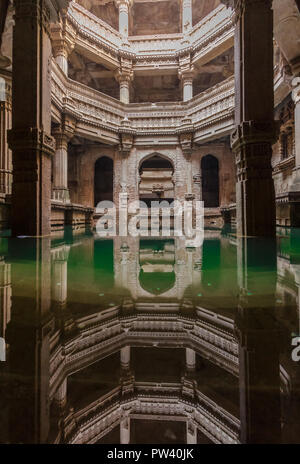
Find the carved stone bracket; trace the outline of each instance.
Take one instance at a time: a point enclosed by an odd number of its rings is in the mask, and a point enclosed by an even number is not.
[[[190,157],[192,152],[193,142],[193,136],[194,130],[193,125],[191,119],[187,118],[182,119],[182,123],[181,127],[179,131],[179,141],[183,152],[186,156]]]
[[[131,128],[130,121],[126,118],[122,121],[121,126],[122,124],[122,128],[120,131],[120,151],[122,151],[123,155],[125,155],[129,154],[133,146],[134,140],[134,133]]]

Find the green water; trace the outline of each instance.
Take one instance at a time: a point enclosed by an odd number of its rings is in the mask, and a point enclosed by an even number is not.
[[[276,240],[237,238],[233,230],[207,230],[203,244],[200,248],[187,248],[182,238],[129,238],[100,239],[92,231],[72,233],[69,229],[55,237],[38,240],[26,238],[13,239],[3,235],[0,239],[0,336],[2,340],[0,438],[1,443],[118,443],[128,440],[132,443],[183,443],[190,439],[202,444],[211,442],[234,443],[300,443],[300,362],[293,358],[293,340],[300,334],[300,230],[279,229]],[[129,439],[124,431],[122,413],[125,404],[129,407],[130,427]],[[192,419],[193,438],[186,436],[186,425]],[[212,403],[217,405],[217,420],[211,419]],[[192,416],[186,417],[185,404],[192,404]],[[153,404],[161,405],[158,414]]]

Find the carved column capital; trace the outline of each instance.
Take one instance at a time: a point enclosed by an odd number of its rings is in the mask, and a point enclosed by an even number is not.
[[[121,68],[117,70],[114,75],[116,80],[121,84],[124,82],[129,84],[133,80],[134,74],[133,70],[128,68]]]
[[[115,3],[118,8],[123,7],[129,8],[133,3],[133,0],[115,0]]]
[[[76,127],[76,119],[68,115],[63,115],[62,121],[61,124],[57,125],[52,131],[53,137],[55,138],[56,142],[56,149],[63,148],[67,149],[67,145],[74,135]]]

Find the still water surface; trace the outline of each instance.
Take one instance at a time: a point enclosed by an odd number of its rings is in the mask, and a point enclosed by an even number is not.
[[[300,333],[300,230],[278,229],[277,241],[237,238],[231,230],[206,230],[204,244],[198,248],[187,248],[182,238],[128,238],[100,239],[91,232],[72,232],[67,230],[60,236],[41,240],[0,238],[0,385],[0,443],[95,443],[166,444],[199,443],[300,443],[300,352],[297,348],[297,337]]]

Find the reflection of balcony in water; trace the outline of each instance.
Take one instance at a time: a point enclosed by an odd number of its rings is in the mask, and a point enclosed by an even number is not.
[[[5,330],[7,345],[7,354],[12,372],[23,372],[27,378],[27,387],[14,405],[11,400],[11,421],[28,416],[29,398],[39,398],[39,424],[21,422],[19,426],[9,432],[16,441],[90,443],[140,442],[142,430],[154,430],[156,423],[162,432],[162,443],[205,442],[228,443],[251,440],[254,432],[269,440],[255,418],[253,428],[249,429],[249,410],[238,410],[246,380],[243,376],[244,363],[254,362],[262,372],[266,388],[263,404],[277,404],[270,386],[276,387],[276,365],[284,415],[282,440],[296,440],[297,423],[295,413],[299,399],[297,375],[289,357],[289,346],[280,356],[276,350],[277,329],[271,317],[273,308],[268,308],[262,313],[240,310],[237,318],[238,293],[236,264],[238,240],[208,231],[202,250],[188,250],[180,239],[154,240],[126,239],[98,240],[91,236],[77,236],[68,242],[56,240],[38,246],[41,258],[36,262],[36,245],[30,250],[29,242],[23,242],[20,251],[15,246],[12,252],[3,247],[4,265],[11,270],[11,280],[3,279],[3,287],[12,289],[11,320]],[[298,292],[295,250],[291,264],[288,259],[289,249],[283,242],[278,259],[278,298],[284,300],[278,307],[279,325],[293,331],[299,327]],[[145,292],[139,280],[140,268],[147,274],[168,274],[172,268],[176,278],[172,288],[161,294]],[[271,432],[277,437],[277,410],[274,406],[266,416],[265,423],[272,418]],[[32,320],[43,335],[39,360],[35,355],[37,348]],[[261,394],[253,379],[252,383],[254,411],[259,411]],[[1,296],[1,321],[9,313],[5,291]],[[29,369],[38,374],[42,362],[43,379],[37,383],[28,375]],[[27,321],[22,318],[24,305],[29,309]],[[271,269],[266,271],[266,282],[272,282]],[[27,347],[26,357],[19,357],[25,342]],[[20,385],[10,384],[12,391],[20,392]],[[40,288],[42,282],[43,293],[36,297],[35,288]],[[252,347],[244,344],[251,333]],[[51,287],[49,276],[50,257],[52,270]],[[39,308],[43,309],[44,318],[40,318]],[[253,358],[247,358],[250,347]],[[257,360],[257,356],[263,360],[263,367]],[[52,295],[52,311],[50,305],[50,291]],[[46,409],[50,398],[51,410]],[[256,280],[260,278],[255,268]]]
[[[155,295],[162,295],[173,288],[176,278],[174,267],[175,261],[174,241],[151,240],[147,241],[140,241],[140,267],[139,280],[142,288],[149,293]]]

